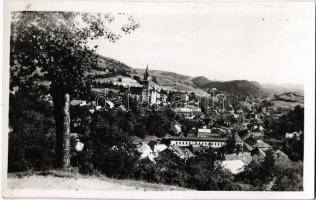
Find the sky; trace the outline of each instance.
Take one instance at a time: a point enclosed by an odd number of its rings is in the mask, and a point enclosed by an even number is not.
[[[165,70],[191,76],[204,76],[211,80],[219,80],[223,81],[234,80],[248,80],[262,83],[283,84],[304,84],[304,78],[310,67],[314,67],[314,14],[303,8],[296,9],[292,7],[286,7],[254,9],[249,8],[241,10],[231,8],[229,12],[223,8],[214,10],[210,9],[205,12],[196,12],[192,10],[188,12],[158,12],[134,13],[134,17],[139,21],[140,27],[129,35],[125,35],[119,40],[114,43],[103,40],[98,40],[99,46],[98,53],[102,55],[116,59],[134,68],[145,68],[147,64],[151,70]]]

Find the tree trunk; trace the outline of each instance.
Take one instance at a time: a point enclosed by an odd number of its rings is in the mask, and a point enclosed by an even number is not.
[[[54,112],[56,127],[56,133],[55,156],[55,160],[56,158],[55,167],[58,168],[62,168],[66,171],[70,166],[70,114],[69,110],[70,104],[70,97],[68,93],[63,93],[63,92],[60,88],[56,88],[52,91],[52,95],[54,104]]]
[[[70,98],[69,94],[66,93],[64,97],[65,101],[64,109],[63,110],[64,119],[63,128],[64,126],[63,133],[63,137],[64,135],[63,142],[63,169],[68,169],[70,166],[70,113],[69,109],[70,105]]]

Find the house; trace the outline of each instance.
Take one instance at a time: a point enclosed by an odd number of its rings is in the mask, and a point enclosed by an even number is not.
[[[194,126],[187,134],[187,137],[196,137],[197,135],[197,130]]]
[[[83,104],[84,104],[85,101],[83,100],[72,100],[70,103],[71,106],[79,106]]]
[[[275,164],[279,166],[286,166],[291,163],[291,161],[286,154],[279,150],[278,150],[274,152]]]
[[[171,126],[171,130],[174,134],[179,135],[181,132],[181,124],[177,122],[174,122]]]
[[[251,152],[253,149],[249,144],[245,143],[244,142],[243,149],[244,149],[249,152]]]
[[[234,138],[236,145],[238,145],[242,146],[243,142],[237,133],[234,133]]]
[[[290,139],[294,137],[295,138],[297,139],[295,140],[300,140],[300,136],[302,133],[302,131],[299,132],[285,133],[285,139]]]
[[[211,120],[207,123],[206,127],[210,129],[210,128],[214,126],[214,120],[213,119],[209,119]]]
[[[142,159],[147,158],[153,162],[154,162],[154,157],[155,159],[158,155],[154,153],[154,152],[147,143],[143,142],[144,143],[138,144],[137,149],[137,151],[141,154],[140,159]]]
[[[249,137],[246,138],[248,139],[243,140],[244,143],[249,145],[250,147],[254,148],[254,147],[257,143],[257,142],[256,138],[255,140],[253,136],[249,136]]]
[[[156,143],[158,144],[154,145],[154,152],[158,154],[158,153],[162,152],[168,148],[165,144]]]
[[[169,149],[174,153],[180,158],[183,159],[187,159],[191,157],[196,156],[187,148],[180,147],[176,145],[171,145],[173,146],[169,146]]]
[[[221,162],[221,166],[225,169],[229,170],[232,174],[236,174],[239,173],[243,171],[246,164],[241,160],[225,160]]]
[[[262,149],[258,148],[254,148],[251,152],[252,158],[253,161],[258,162],[263,162],[266,156],[266,154]]]
[[[242,109],[238,109],[236,112],[236,114],[241,115],[244,113]]]
[[[186,153],[185,152],[182,148],[177,145],[170,145],[169,148],[172,152],[176,154],[179,158],[184,159],[186,157]]]
[[[256,139],[263,139],[264,135],[264,133],[259,131],[255,131],[257,132],[251,132],[251,135]]]
[[[239,133],[240,137],[242,141],[244,141],[248,139],[249,137],[253,137],[252,136],[248,130],[240,132]]]
[[[206,126],[202,126],[204,127],[198,129],[197,136],[198,137],[208,137],[212,136],[212,133],[210,128],[209,130]],[[213,133],[213,137],[214,135],[216,136],[218,135],[219,136],[221,135]]]
[[[186,155],[188,158],[196,156],[191,152],[192,151],[188,148],[185,148],[185,151]]]
[[[212,134],[213,133],[217,133],[223,135],[227,134],[227,130],[226,130],[222,128],[215,128],[215,127],[211,129]]]
[[[225,154],[225,160],[240,160],[244,162],[245,164],[249,164],[252,160],[252,158],[251,153],[247,152],[242,152],[244,153],[239,153]]]
[[[192,108],[194,107],[191,108],[185,107],[178,107],[173,109],[176,113],[183,114],[185,117],[189,117],[200,116],[204,114],[202,113],[200,108],[196,107]]]
[[[272,149],[272,148],[273,147],[268,144],[260,140],[257,140],[257,143],[251,147],[256,148],[258,148],[264,151],[266,151]]]
[[[270,139],[266,139],[263,141],[269,144],[274,147],[281,148],[284,143],[284,140],[280,140],[273,138],[268,138]]]
[[[114,103],[108,100],[106,100],[105,103],[105,107],[106,109],[110,109],[114,108]]]

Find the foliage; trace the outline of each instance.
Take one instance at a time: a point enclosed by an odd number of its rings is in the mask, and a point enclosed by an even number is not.
[[[37,102],[34,96],[25,97],[18,93],[15,95],[10,95],[9,104],[10,102],[9,111],[9,126],[11,130],[9,134],[8,167],[8,171],[11,172],[33,170],[40,170],[47,169],[52,167],[54,151],[54,122],[55,124],[53,117],[48,108],[44,103]]]
[[[277,170],[277,174],[275,182],[272,188],[273,191],[302,191],[303,189],[303,163],[301,162],[296,162],[298,163],[293,163],[291,164],[278,169]]]

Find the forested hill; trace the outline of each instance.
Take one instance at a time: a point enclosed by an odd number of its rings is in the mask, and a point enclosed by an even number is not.
[[[216,88],[220,90],[236,94],[244,96],[256,97],[260,97],[267,96],[268,94],[258,83],[254,83],[246,80],[235,80],[233,81],[228,81],[224,82],[216,81],[211,81],[208,83],[202,86],[202,88]]]

